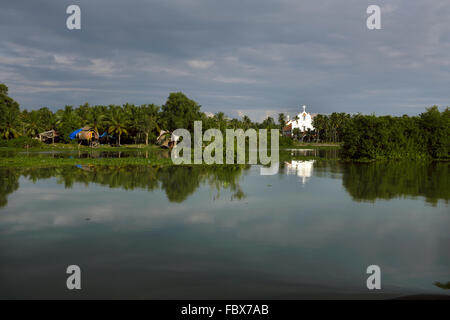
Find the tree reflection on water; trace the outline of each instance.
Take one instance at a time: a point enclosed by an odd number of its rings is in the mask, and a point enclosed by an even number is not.
[[[239,200],[245,198],[245,193],[240,184],[240,179],[244,171],[249,169],[250,165],[217,165],[213,166],[193,165],[188,166],[153,167],[149,166],[66,166],[46,168],[0,168],[0,207],[7,205],[7,196],[19,189],[19,178],[23,176],[34,182],[41,179],[56,178],[58,183],[69,189],[76,183],[83,183],[87,186],[91,183],[102,185],[112,188],[121,188],[126,190],[143,189],[150,191],[157,189],[164,190],[170,202],[182,202],[195,192],[202,184],[206,184],[218,193],[215,197],[220,196],[220,190],[225,189],[232,191],[232,199]],[[304,184],[312,177],[323,177],[335,179],[342,179],[342,184],[354,201],[368,201],[372,202],[381,199],[387,200],[402,197],[424,197],[427,203],[435,206],[439,200],[444,200],[447,204],[450,197],[449,162],[377,162],[365,164],[335,161],[293,160],[281,164],[287,170],[280,170],[279,175],[292,174],[305,178],[298,181]]]
[[[180,166],[162,167],[140,166],[67,166],[44,168],[0,168],[0,175],[2,182],[0,189],[0,207],[7,205],[7,196],[19,188],[19,178],[23,176],[33,182],[43,179],[56,178],[58,183],[63,185],[67,189],[72,188],[75,183],[83,183],[87,186],[91,183],[107,186],[111,188],[121,188],[125,190],[144,189],[150,191],[158,189],[164,190],[170,202],[183,202],[187,197],[195,192],[199,186],[205,183],[212,189],[217,192],[215,198],[219,198],[221,189],[229,189],[232,193],[232,199],[241,200],[246,197],[239,184],[239,179],[242,174],[243,170],[247,170],[250,166],[228,166]]]

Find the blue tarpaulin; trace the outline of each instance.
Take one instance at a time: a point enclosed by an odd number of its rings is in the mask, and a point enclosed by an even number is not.
[[[113,135],[111,135],[106,131],[101,135],[100,134],[99,138],[106,138],[106,137],[115,139]]]
[[[70,139],[74,140],[76,139],[76,135],[81,131],[82,131],[82,128],[79,129],[71,133],[69,136]]]

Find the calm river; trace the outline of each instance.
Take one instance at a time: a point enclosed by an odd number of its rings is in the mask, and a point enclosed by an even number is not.
[[[450,294],[434,284],[450,281],[450,179],[449,163],[392,163],[354,164],[321,159],[282,162],[275,175],[260,175],[260,166],[178,167],[118,167],[69,166],[50,168],[0,168],[0,298],[72,298],[213,299],[218,298],[251,299],[352,298],[376,299],[418,294]],[[78,264],[82,273],[82,291],[66,289],[66,267]],[[366,286],[366,267],[377,264],[381,269],[381,290],[368,290]],[[314,151],[304,151],[307,156],[317,156]]]

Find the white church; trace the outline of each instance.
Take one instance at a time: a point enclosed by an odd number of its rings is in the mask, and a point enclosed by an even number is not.
[[[312,124],[312,121],[316,114],[311,114],[307,112],[306,111],[306,107],[307,106],[303,105],[303,111],[298,114],[295,118],[291,119],[287,115],[287,121],[282,131],[283,135],[288,135],[292,136],[293,134],[294,129],[298,128],[301,132],[306,132],[308,129],[312,131],[314,128]]]

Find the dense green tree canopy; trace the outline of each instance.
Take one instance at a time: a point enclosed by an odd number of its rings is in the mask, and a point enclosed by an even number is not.
[[[166,102],[162,107],[162,111],[161,118],[167,129],[171,131],[179,128],[183,128],[193,132],[193,127],[194,121],[201,119],[200,106],[194,101],[188,98],[181,92],[171,93],[168,98]]]
[[[2,137],[8,140],[9,139],[18,137],[20,134],[20,121],[19,117],[20,113],[19,104],[8,96],[8,88],[5,84],[0,84],[0,123],[1,137]]]
[[[343,132],[343,157],[351,159],[416,159],[421,158],[446,159],[450,158],[450,113],[448,108],[441,113],[435,105],[417,117],[410,117],[406,116],[398,117],[384,116],[378,117],[374,115],[368,116],[359,114],[352,117],[345,126]]]

